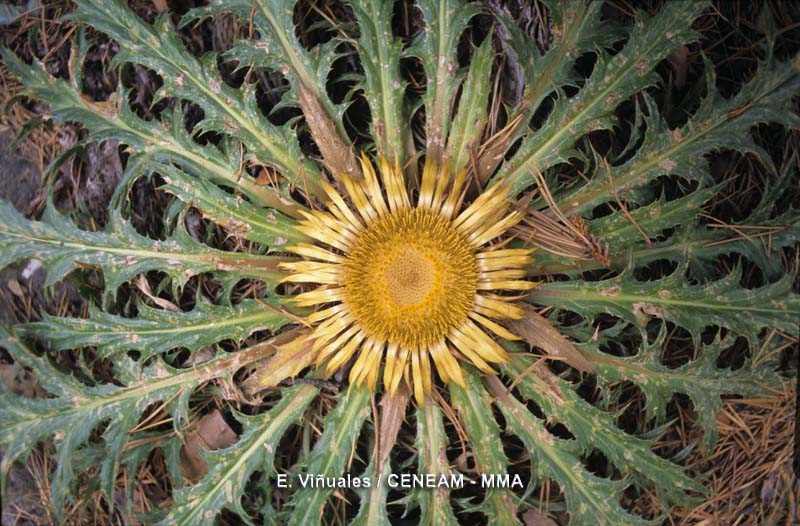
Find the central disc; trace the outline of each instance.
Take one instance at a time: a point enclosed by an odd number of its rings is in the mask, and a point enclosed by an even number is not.
[[[414,208],[394,212],[375,221],[359,235],[345,262],[345,302],[356,320],[369,336],[379,341],[387,341],[404,346],[425,346],[444,339],[451,328],[465,322],[474,302],[477,276],[475,256],[464,236],[455,229],[449,220],[433,210]]]
[[[408,245],[397,250],[395,256],[388,264],[380,279],[385,285],[389,299],[398,306],[403,307],[418,305],[428,300],[428,296],[432,293],[436,285],[441,282],[440,269],[436,261],[432,259],[412,245]]]

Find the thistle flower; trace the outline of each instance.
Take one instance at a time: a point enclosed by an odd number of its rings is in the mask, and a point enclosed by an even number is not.
[[[395,393],[403,375],[411,375],[415,397],[420,404],[431,391],[431,358],[442,381],[466,385],[456,355],[487,373],[495,373],[490,364],[507,362],[508,354],[485,330],[508,340],[519,339],[494,320],[521,319],[523,310],[512,303],[516,298],[497,295],[502,290],[528,291],[536,284],[524,280],[525,266],[532,261],[530,248],[511,249],[489,244],[519,222],[523,214],[509,210],[508,188],[501,184],[490,187],[462,210],[465,187],[465,171],[451,177],[447,165],[440,170],[434,163],[425,164],[417,203],[413,205],[399,166],[379,158],[379,177],[368,159],[362,155],[363,187],[347,175],[340,176],[353,210],[338,191],[326,183],[323,187],[330,200],[326,211],[310,211],[297,229],[323,245],[302,244],[287,248],[309,260],[280,265],[294,273],[281,281],[319,283],[320,288],[298,294],[293,300],[299,307],[335,303],[309,316],[307,321],[314,325],[312,351],[318,364],[325,362],[328,373],[345,365],[352,356],[358,356],[350,372],[350,384],[364,383],[374,391],[385,352],[383,383],[389,393]]]

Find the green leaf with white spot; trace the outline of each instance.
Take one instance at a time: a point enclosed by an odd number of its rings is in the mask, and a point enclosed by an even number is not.
[[[358,50],[364,72],[363,88],[372,116],[370,127],[378,154],[405,167],[407,155],[406,150],[409,144],[409,133],[408,118],[404,96],[406,82],[402,78],[400,72],[400,62],[402,47],[402,41],[393,35],[391,20],[394,4],[393,0],[348,0],[358,23],[359,36],[354,41]]]
[[[546,122],[541,128],[528,134],[513,157],[501,167],[494,179],[506,179],[512,186],[514,193],[519,193],[534,182],[531,170],[543,171],[578,155],[574,145],[581,136],[593,131],[611,128],[614,124],[613,113],[616,107],[629,96],[654,84],[658,80],[654,70],[659,61],[667,57],[675,48],[697,38],[697,33],[691,29],[691,22],[701,14],[707,4],[700,2],[674,2],[665,4],[662,10],[652,17],[640,13],[627,42],[621,51],[612,57],[598,50],[598,58],[591,75],[575,96],[569,97],[560,90]]]
[[[160,15],[152,26],[144,22],[120,0],[80,0],[77,10],[69,15],[70,19],[86,24],[116,40],[120,46],[120,53],[114,57],[117,63],[136,63],[155,71],[164,82],[155,98],[170,97],[191,101],[203,108],[204,117],[196,126],[197,130],[218,132],[237,139],[248,147],[247,157],[265,165],[274,166],[291,180],[302,172],[307,180],[313,184],[319,179],[319,171],[313,163],[305,162],[296,137],[288,126],[276,126],[269,122],[258,107],[254,86],[246,85],[239,90],[230,86],[220,77],[214,54],[207,54],[198,59],[188,51],[166,15]]]
[[[109,383],[90,386],[59,370],[46,355],[40,356],[4,328],[0,328],[0,343],[19,366],[30,368],[51,397],[31,399],[15,395],[4,387],[0,394],[0,442],[5,452],[0,469],[4,494],[7,475],[12,463],[25,458],[39,442],[53,437],[56,449],[56,467],[50,482],[51,493],[56,511],[60,516],[71,493],[71,486],[76,474],[73,469],[72,459],[87,443],[93,430],[103,423],[104,454],[100,474],[101,485],[107,496],[112,496],[120,459],[125,447],[131,440],[130,432],[138,423],[144,411],[155,404],[161,404],[173,415],[175,428],[179,429],[189,415],[188,397],[199,385],[211,379],[232,374],[240,368],[261,359],[271,351],[270,346],[259,345],[229,356],[222,356],[193,369],[175,369],[159,360],[144,368],[138,368],[138,375],[123,385]]]
[[[427,131],[426,142],[426,157],[440,166],[444,163],[445,158],[453,156],[453,152],[445,153],[445,145],[451,150],[448,142],[457,143],[452,137],[457,134],[476,133],[475,128],[466,128],[463,123],[453,122],[451,127],[452,115],[457,92],[465,78],[457,63],[457,48],[460,37],[471,19],[480,12],[481,7],[476,3],[468,3],[461,0],[420,0],[415,6],[421,11],[425,26],[411,46],[407,51],[408,55],[416,57],[422,62],[426,78],[425,94],[423,98]],[[477,69],[476,63],[487,63],[491,69],[491,58],[479,60],[473,55],[470,69]],[[488,83],[488,71],[485,72],[486,79],[482,79],[479,72],[474,73],[477,78],[470,83]],[[458,115],[467,110],[467,104],[462,104],[465,108],[459,110]],[[486,47],[491,48],[491,38],[487,38]],[[462,114],[461,121],[467,120],[469,114]],[[485,114],[486,99],[484,93],[483,110]],[[472,87],[473,92],[481,91],[476,87]],[[482,127],[476,131],[479,135],[482,131]],[[474,98],[477,94],[467,98]]]
[[[684,473],[682,467],[655,454],[651,449],[656,442],[627,434],[617,426],[614,415],[597,408],[579,396],[575,391],[575,386],[546,371],[524,373],[533,365],[535,358],[529,355],[515,354],[510,363],[503,367],[504,373],[514,382],[517,389],[523,397],[536,403],[551,421],[564,424],[579,444],[583,453],[587,455],[594,449],[598,450],[625,475],[636,475],[639,480],[656,487],[660,495],[673,504],[689,506],[698,500],[688,495],[687,491],[701,493],[706,492],[704,486]]]
[[[342,477],[362,426],[370,411],[370,391],[364,387],[353,386],[340,396],[339,403],[326,417],[322,427],[323,431],[299,475],[307,476]],[[307,487],[299,488],[293,493],[290,504],[291,511],[286,524],[300,526],[321,525],[326,502],[333,489],[328,487],[320,488]],[[299,481],[295,479],[293,483],[299,485]]]
[[[190,277],[205,272],[225,273],[230,278],[256,278],[273,285],[282,274],[276,267],[283,258],[251,254],[226,252],[212,248],[195,240],[180,225],[167,240],[153,240],[138,233],[131,224],[114,211],[105,230],[100,232],[92,232],[79,229],[73,222],[59,213],[51,206],[46,208],[41,221],[28,221],[7,202],[0,202],[0,267],[22,260],[35,258],[43,262],[47,269],[46,286],[51,286],[78,266],[86,265],[100,268],[103,272],[107,294],[114,294],[120,285],[141,273],[153,270],[165,272],[171,279],[174,287],[183,286]]]
[[[709,448],[713,447],[717,434],[717,417],[722,405],[721,397],[725,395],[756,396],[763,393],[765,389],[779,381],[779,376],[767,366],[754,367],[752,359],[747,359],[742,367],[737,369],[721,368],[717,366],[720,353],[734,345],[735,337],[731,332],[724,337],[717,333],[709,344],[702,344],[692,360],[673,369],[661,363],[667,336],[667,330],[663,325],[654,341],[642,344],[633,356],[615,356],[602,350],[619,335],[620,325],[599,332],[596,338],[576,344],[597,369],[600,385],[606,385],[623,380],[631,381],[643,390],[646,400],[645,411],[648,418],[655,418],[660,423],[665,422],[666,408],[674,394],[685,394],[691,399],[698,416],[698,422],[704,430],[703,444]],[[771,347],[781,340],[777,336]]]
[[[417,408],[417,425],[416,446],[418,466],[417,473],[422,475],[433,474],[437,479],[441,476],[449,477],[454,474],[449,465],[446,453],[448,443],[442,420],[442,412],[433,401],[429,400],[424,406]],[[414,497],[420,508],[420,526],[454,526],[458,524],[450,503],[450,488],[423,488],[415,490]]]
[[[627,478],[616,480],[596,476],[588,471],[581,460],[581,445],[576,441],[554,437],[547,429],[543,420],[537,418],[498,381],[490,382],[490,389],[495,398],[495,403],[506,420],[507,431],[519,437],[529,452],[535,477],[540,480],[552,479],[556,481],[564,494],[570,516],[570,526],[594,526],[600,524],[619,526],[637,526],[654,525],[658,521],[649,521],[627,512],[620,503],[623,491],[631,483]]]
[[[508,461],[505,455],[498,425],[492,414],[489,394],[474,375],[465,373],[466,387],[462,388],[454,383],[449,385],[453,406],[458,412],[469,440],[469,445],[475,461],[478,473],[485,475],[503,475],[507,473]],[[485,514],[491,523],[514,525],[521,523],[517,516],[518,499],[509,488],[488,488],[483,502],[475,508]]]
[[[740,286],[741,270],[738,266],[734,271],[719,280],[702,284],[692,284],[684,276],[682,267],[665,278],[646,282],[638,281],[628,272],[614,278],[595,282],[577,280],[544,284],[536,288],[530,298],[531,302],[541,305],[550,305],[576,312],[590,320],[600,313],[606,313],[636,325],[643,331],[650,319],[656,318],[672,322],[690,331],[697,348],[703,330],[709,326],[725,327],[748,339],[753,346],[757,344],[759,331],[766,327],[772,327],[796,334],[800,317],[800,297],[791,291],[793,276],[787,273],[778,281],[753,290]]]
[[[236,415],[243,425],[243,430],[237,442],[228,448],[203,453],[203,457],[209,467],[208,473],[197,483],[177,489],[174,496],[174,504],[170,511],[158,525],[163,526],[210,526],[216,523],[216,517],[223,508],[236,512],[248,524],[253,524],[248,518],[248,514],[242,506],[241,499],[250,476],[257,470],[265,472],[268,477],[275,476],[274,459],[277,445],[289,426],[299,420],[318,393],[318,389],[310,385],[302,385],[283,390],[280,401],[266,413],[255,416]]]
[[[218,306],[200,302],[190,312],[173,312],[153,308],[143,304],[137,305],[138,314],[135,318],[111,314],[90,305],[87,319],[46,315],[42,321],[21,325],[18,330],[45,340],[57,351],[93,346],[98,357],[105,358],[134,349],[141,353],[139,360],[143,361],[152,355],[183,347],[193,353],[204,347],[226,339],[241,340],[258,330],[275,331],[291,320],[280,310],[280,303],[276,300],[246,300],[234,306]]]

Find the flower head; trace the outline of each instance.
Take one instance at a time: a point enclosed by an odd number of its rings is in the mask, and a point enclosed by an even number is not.
[[[507,353],[488,333],[507,339],[517,338],[498,322],[522,317],[522,309],[514,304],[516,296],[498,295],[498,291],[527,291],[536,285],[524,279],[526,265],[532,261],[531,249],[510,249],[501,244],[489,244],[521,220],[521,214],[510,210],[506,188],[500,184],[490,187],[464,208],[465,173],[450,177],[448,168],[427,164],[423,172],[417,203],[413,205],[399,166],[379,158],[379,176],[366,156],[361,158],[363,181],[341,176],[344,193],[326,184],[324,188],[330,200],[325,211],[308,211],[298,229],[316,242],[290,248],[306,260],[282,264],[284,268],[293,272],[282,281],[320,284],[316,289],[298,294],[294,301],[299,306],[325,306],[308,316],[308,322],[314,326],[312,349],[317,363],[331,373],[356,358],[349,373],[352,385],[364,382],[373,390],[376,386],[382,362],[384,387],[393,394],[404,377],[413,385],[415,397],[421,403],[432,388],[431,358],[442,381],[464,384],[459,358],[488,373],[494,372],[490,364],[507,361]]]

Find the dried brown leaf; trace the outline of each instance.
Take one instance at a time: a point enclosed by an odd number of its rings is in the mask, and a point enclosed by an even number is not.
[[[154,8],[158,13],[162,13],[168,10],[169,8],[167,2],[167,0],[152,0],[152,3]]]
[[[557,526],[556,522],[551,519],[544,514],[534,509],[529,509],[523,513],[521,517],[525,526]]]
[[[179,312],[180,310],[177,305],[167,300],[154,295],[151,290],[146,278],[144,274],[140,274],[136,281],[137,288],[155,304],[164,309],[174,312]]]
[[[317,145],[323,158],[323,163],[332,175],[336,176],[343,173],[353,177],[360,177],[360,171],[352,150],[348,145],[344,143],[331,119],[323,109],[318,100],[314,95],[306,90],[302,83],[298,82],[297,86],[301,110],[302,110],[314,141]]]
[[[396,442],[397,436],[405,416],[406,408],[410,399],[410,391],[405,385],[401,383],[397,390],[393,395],[388,393],[384,394],[381,400],[380,424],[378,434],[378,447],[376,448],[377,468],[377,472],[381,473],[382,469],[390,454]]]
[[[38,395],[41,396],[43,392],[34,374],[29,371],[17,366],[13,364],[0,364],[0,376],[2,379],[2,383],[5,388],[19,395],[32,398]]]
[[[668,60],[675,73],[674,86],[679,89],[685,87],[688,68],[689,48],[685,45],[676,49],[668,58]]]
[[[17,280],[12,278],[7,281],[7,285],[10,291],[16,296],[20,298],[25,298],[25,294],[20,284]]]
[[[594,372],[594,367],[574,345],[562,335],[558,331],[547,319],[540,315],[531,308],[527,308],[523,319],[507,322],[508,328],[515,334],[527,341],[530,345],[542,349],[550,356],[561,360],[573,367],[583,372]]]
[[[487,139],[483,144],[477,156],[476,170],[477,170],[476,176],[481,186],[485,185],[489,178],[503,159],[506,152],[515,138],[516,131],[523,122],[524,114],[521,112],[503,128]]]
[[[228,447],[237,442],[238,436],[227,423],[218,409],[205,416],[198,422],[197,429],[187,435],[185,443],[181,450],[181,467],[183,475],[192,482],[198,481],[207,471],[207,466],[201,454],[201,450],[211,451]]]

